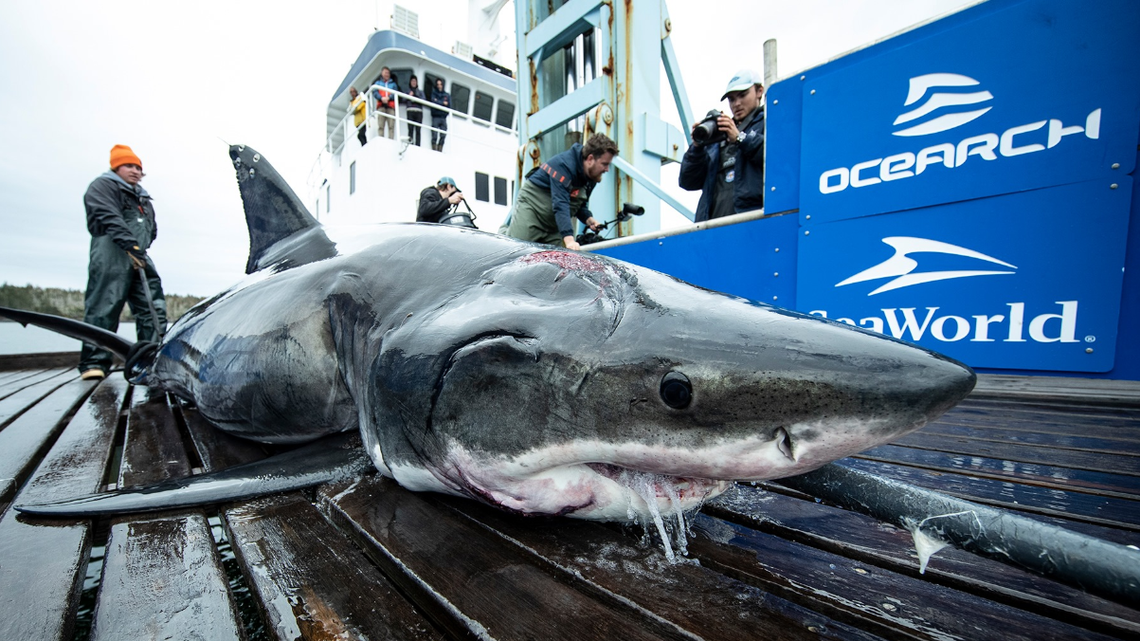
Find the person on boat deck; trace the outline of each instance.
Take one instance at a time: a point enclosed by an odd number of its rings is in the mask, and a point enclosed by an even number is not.
[[[763,87],[754,71],[742,70],[737,72],[729,82],[722,100],[728,99],[732,116],[722,114],[717,120],[717,129],[725,134],[726,139],[717,143],[704,145],[694,142],[684,154],[679,174],[679,186],[687,191],[702,190],[695,216],[696,223],[764,207],[764,168],[765,110],[762,102]]]
[[[115,332],[125,302],[135,318],[138,341],[158,341],[158,327],[166,326],[166,306],[160,277],[147,251],[157,236],[155,212],[150,195],[139,184],[144,175],[141,161],[127,145],[115,145],[110,152],[110,170],[96,178],[89,186],[84,196],[87,224],[91,236],[88,281],[85,297],[85,322]],[[80,355],[79,370],[83,379],[103,379],[112,365],[112,353],[84,342]],[[157,319],[152,318],[144,287],[149,287]],[[145,273],[145,279],[140,277],[139,268]]]
[[[450,177],[440,177],[436,185],[430,186],[421,191],[417,209],[416,222],[439,223],[442,216],[452,207],[465,199],[462,193],[458,189],[454,180]]]
[[[377,107],[376,108],[379,114],[378,135],[394,139],[396,126],[395,113],[395,93],[398,89],[398,85],[392,77],[390,69],[386,66],[381,69],[381,75],[374,82],[372,88]]]
[[[431,111],[432,141],[432,148],[436,151],[442,151],[447,129],[447,123],[448,111],[432,107]],[[444,90],[444,81],[440,78],[436,78],[430,101],[443,107],[450,108],[450,94]]]
[[[584,146],[580,143],[573,144],[570,149],[554,156],[540,167],[531,171],[523,182],[511,218],[507,235],[524,240],[560,246],[576,250],[581,248],[574,238],[572,217],[576,217],[596,232],[600,225],[586,206],[594,186],[602,180],[618,150],[615,142],[603,134],[595,134],[589,138]]]
[[[364,96],[360,95],[355,87],[350,87],[349,90],[351,100],[350,109],[354,117],[354,126],[356,127],[359,141],[362,146],[367,143],[367,138],[365,125],[366,113],[366,101]]]
[[[409,142],[417,146],[421,146],[421,125],[423,118],[423,108],[421,104],[409,101],[406,108],[406,115],[408,122],[407,127]],[[409,79],[409,87],[406,93],[411,96],[422,100],[426,100],[424,92],[418,88],[418,78],[413,74]]]

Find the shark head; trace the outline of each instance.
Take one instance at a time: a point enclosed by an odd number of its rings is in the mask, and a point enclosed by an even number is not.
[[[594,520],[627,520],[693,508],[737,482],[797,475],[916,430],[957,403],[972,390],[976,376],[968,367],[934,352],[866,331],[695,287],[660,273],[592,255],[531,247],[528,251],[478,274],[434,313],[404,319],[385,333],[385,345],[372,371],[376,395],[371,418],[361,421],[374,461],[406,487],[469,496],[518,513],[563,515]]]

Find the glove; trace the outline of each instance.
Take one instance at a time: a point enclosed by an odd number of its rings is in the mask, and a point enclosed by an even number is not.
[[[137,245],[136,245],[127,250],[128,255],[132,263],[135,268],[145,268],[147,256],[145,250],[143,250]]]

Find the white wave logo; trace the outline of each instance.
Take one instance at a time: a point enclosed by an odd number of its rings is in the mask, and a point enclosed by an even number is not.
[[[837,287],[894,276],[895,278],[870,292],[868,296],[913,285],[957,278],[978,276],[1012,274],[1018,267],[982,253],[948,243],[916,237],[888,237],[881,240],[895,249],[895,254],[881,263],[856,274],[835,285]],[[909,256],[914,253],[927,253],[951,255],[981,260],[1008,268],[1008,270],[961,270],[912,273],[919,265],[918,261]]]
[[[933,73],[911,78],[908,95],[904,106],[911,106],[926,96],[925,102],[911,110],[898,116],[892,124],[899,125],[917,120],[940,110],[954,109],[986,102],[994,98],[988,90],[969,93],[937,92],[938,87],[963,87],[979,85],[977,80],[964,75],[948,73]],[[942,132],[965,124],[988,112],[992,107],[988,106],[980,109],[969,111],[955,111],[938,116],[916,125],[894,132],[893,135],[906,137],[919,136]]]

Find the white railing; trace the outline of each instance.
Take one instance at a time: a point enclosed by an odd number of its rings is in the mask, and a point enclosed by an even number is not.
[[[390,116],[379,112],[376,108],[376,100],[373,91],[378,85],[371,85],[365,90],[366,114],[363,124],[368,142],[387,137],[379,135],[379,117],[394,119],[395,133],[393,142],[408,143],[407,124],[413,123],[421,127],[421,146],[425,137],[430,144],[431,132],[443,133],[451,140],[461,139],[485,147],[497,147],[485,141],[452,130],[440,130],[431,126],[431,109],[441,110],[452,116],[501,134],[513,136],[517,135],[513,128],[503,127],[493,122],[483,120],[471,114],[444,107],[424,99],[417,98],[397,90],[382,88],[393,94],[395,101],[394,114]],[[315,193],[319,189],[322,180],[327,179],[331,172],[326,165],[339,158],[351,138],[355,140],[357,127],[354,123],[354,111],[350,102],[348,111],[328,137],[320,153],[312,165],[307,182],[311,193]],[[401,106],[415,103],[423,106],[424,113],[422,122],[411,121],[401,114]]]
[[[379,117],[395,119],[396,130],[405,132],[404,136],[396,136],[397,141],[406,135],[406,125],[411,122],[421,126],[429,138],[432,131],[469,140],[472,138],[447,130],[436,129],[430,125],[431,109],[442,110],[451,116],[470,121],[494,131],[509,135],[515,135],[513,128],[503,127],[493,122],[484,121],[469,114],[436,104],[428,100],[417,98],[397,90],[387,89],[395,98],[394,115],[381,114],[376,107],[376,99],[373,92],[377,85],[368,86],[366,95],[366,129],[371,133],[371,129],[367,124],[374,121],[379,129]],[[354,112],[350,109],[339,125],[340,137],[335,133],[329,136],[326,141],[325,150],[332,154],[340,153],[350,136],[355,136],[357,128],[354,123]],[[401,113],[401,105],[405,105],[405,112],[407,104],[419,104],[423,106],[424,112],[422,124],[408,119]],[[368,135],[369,141],[381,136]],[[336,138],[341,138],[337,145]]]

